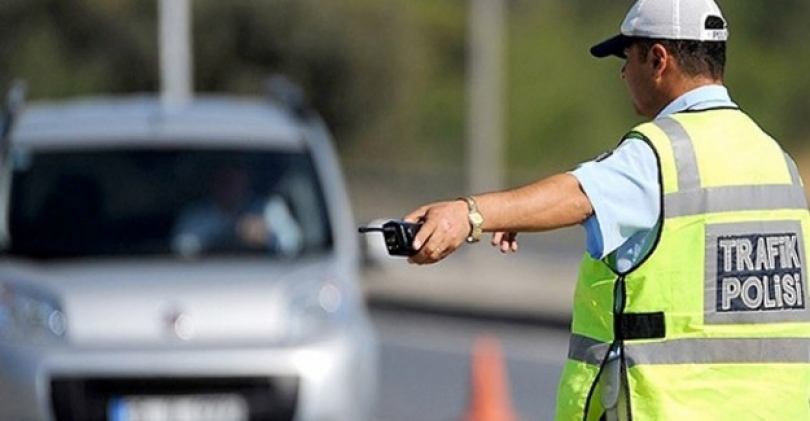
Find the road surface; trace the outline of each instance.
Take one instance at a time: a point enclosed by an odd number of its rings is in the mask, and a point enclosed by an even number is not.
[[[502,360],[506,367],[510,402],[522,421],[552,421],[556,386],[567,351],[568,333],[560,327],[513,323],[375,308],[371,313],[381,341],[379,421],[447,421],[462,420],[471,398],[470,373],[472,366],[471,355],[475,341],[483,335],[492,335],[500,344]]]

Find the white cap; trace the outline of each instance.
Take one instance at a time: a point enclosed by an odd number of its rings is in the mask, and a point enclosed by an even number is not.
[[[659,39],[707,41],[722,42],[728,40],[728,31],[726,22],[718,6],[714,0],[638,0],[629,11],[621,26],[620,34],[592,47],[590,51],[592,55],[599,58],[611,55],[623,57],[627,38],[632,37]]]

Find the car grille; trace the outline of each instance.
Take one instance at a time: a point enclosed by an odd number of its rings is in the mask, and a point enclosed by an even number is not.
[[[299,380],[294,377],[251,377],[203,378],[145,377],[143,378],[55,378],[51,380],[51,398],[56,421],[107,421],[107,411],[112,398],[136,395],[141,396],[172,396],[214,394],[236,394],[242,397],[248,405],[251,421],[288,421],[293,420],[298,397]]]

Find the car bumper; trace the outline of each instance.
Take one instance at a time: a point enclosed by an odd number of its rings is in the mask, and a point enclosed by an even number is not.
[[[353,329],[305,345],[284,347],[251,345],[226,347],[216,346],[196,346],[192,348],[187,344],[157,349],[140,349],[125,345],[85,348],[62,345],[51,347],[31,347],[0,345],[0,420],[62,421],[75,419],[57,413],[53,406],[84,405],[107,406],[111,398],[118,394],[188,393],[193,394],[212,393],[212,384],[221,392],[225,387],[227,392],[243,390],[250,384],[264,385],[265,389],[254,389],[248,399],[258,399],[256,394],[266,389],[270,395],[267,399],[278,403],[276,410],[290,403],[294,408],[294,421],[310,421],[371,420],[375,402],[377,357],[376,342],[372,329]],[[105,420],[106,416],[94,413],[81,419]],[[251,420],[269,418],[268,414],[252,415]],[[81,412],[78,406],[68,411],[74,414]]]

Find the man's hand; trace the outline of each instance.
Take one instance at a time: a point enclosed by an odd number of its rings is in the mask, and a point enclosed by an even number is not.
[[[517,232],[540,232],[580,224],[594,214],[593,206],[574,175],[567,173],[559,173],[518,188],[474,195],[477,205],[484,218],[483,231],[493,232],[492,245],[499,248],[502,253],[516,252],[518,248]],[[409,222],[422,222],[423,226],[412,244],[417,253],[409,259],[411,263],[422,264],[435,263],[452,253],[464,243],[471,230],[468,206],[464,199],[434,203],[420,207],[403,218]]]
[[[412,246],[418,252],[409,258],[409,262],[417,264],[427,264],[436,263],[451,254],[463,244],[470,232],[467,204],[461,200],[456,200],[435,203],[423,206],[407,215],[403,220],[414,223],[422,221],[423,224],[416,236]]]
[[[517,252],[518,250],[517,232],[493,232],[491,243],[493,247],[498,247],[502,253]]]

